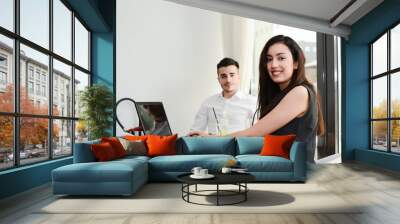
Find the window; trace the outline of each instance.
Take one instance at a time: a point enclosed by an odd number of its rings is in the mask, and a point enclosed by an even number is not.
[[[75,46],[75,58],[76,64],[77,64],[86,69],[90,68],[89,67],[89,33],[79,20],[75,18],[75,41],[76,39]]]
[[[400,153],[400,92],[398,88],[400,85],[400,29],[400,25],[398,25],[388,30],[370,45],[371,59],[371,76],[370,74],[371,89],[371,149],[395,153]]]
[[[4,55],[0,54],[0,67],[6,68],[7,66],[7,57]]]
[[[13,22],[14,12],[13,4],[14,0],[1,0],[0,3],[1,12],[0,15],[0,26],[11,31],[13,31],[13,26],[14,26]]]
[[[79,120],[79,113],[74,114],[76,102],[80,98],[74,94],[80,91],[73,89],[74,84],[80,88],[89,84],[91,74],[90,67],[90,33],[85,24],[77,18],[67,1],[57,0],[0,0],[0,26],[5,29],[0,29],[0,84],[7,84],[4,88],[0,85],[0,170],[9,169],[29,164],[41,162],[60,157],[72,155],[74,142],[78,132],[81,140],[87,138],[86,125],[75,127]],[[19,81],[19,87],[15,88],[14,83],[14,75]],[[19,3],[18,12],[14,13],[14,2]],[[20,65],[17,74],[13,71],[16,65]],[[19,109],[18,113],[14,111],[15,104]],[[20,90],[18,95],[14,93],[15,89]],[[14,134],[14,127],[20,130]],[[16,63],[13,58],[20,58]],[[14,21],[20,22],[14,25]],[[14,46],[15,42],[19,47]],[[53,85],[49,85],[52,80]],[[19,96],[16,100],[15,96]]]
[[[65,89],[65,87],[64,87],[66,83],[72,84],[72,70],[71,66],[69,66],[59,61],[54,59],[53,62],[54,66],[53,75],[54,79],[53,86],[54,91],[57,97],[58,97],[58,95],[59,91],[61,95],[60,98],[61,102],[64,103],[64,95],[71,95],[72,93],[71,89]],[[72,117],[72,109],[73,108],[69,107],[62,116],[65,116]],[[56,109],[58,110],[53,110],[53,114],[59,114],[60,112],[58,108]],[[67,99],[69,105],[73,104],[72,103],[72,97],[71,99]],[[59,103],[58,99],[57,101],[53,101],[54,105]]]
[[[34,74],[33,67],[31,66],[29,66],[29,72],[28,70],[29,78],[29,79],[33,80],[34,78]]]
[[[39,97],[40,93],[40,84],[36,84],[36,95],[38,95]]]
[[[34,83],[31,81],[29,81],[28,84],[28,90],[29,94],[33,94],[34,92]]]
[[[0,84],[2,85],[6,85],[7,81],[7,74],[5,72],[1,71],[0,72]]]
[[[9,112],[9,113],[14,111],[14,90],[13,77],[13,67],[11,64],[14,52],[14,44],[12,39],[5,36],[0,33],[0,92],[0,112]],[[2,5],[4,4],[2,0],[0,4],[1,11],[3,11]],[[0,12],[0,21],[2,20],[3,12]],[[0,141],[0,151],[2,147],[2,143]],[[3,143],[10,146],[12,143]],[[2,166],[0,165],[0,170]],[[1,161],[0,159],[0,163],[1,165]],[[0,138],[1,140],[1,135]]]
[[[36,1],[28,0],[20,0],[20,31],[22,36],[43,47],[48,49],[49,45],[49,13],[44,13],[49,11],[49,0],[34,0]]]
[[[3,54],[0,53],[0,91],[5,92],[6,90],[6,86],[8,82],[7,81],[7,56]]]
[[[71,55],[72,41],[71,43],[72,35],[72,25],[71,21],[72,17],[72,12],[59,0],[53,0],[53,5],[54,9],[53,13],[54,31],[53,29],[54,41],[54,52],[71,61]]]
[[[40,81],[40,70],[37,69],[36,72],[36,80],[39,81]]]
[[[46,86],[42,85],[42,96],[46,97]]]

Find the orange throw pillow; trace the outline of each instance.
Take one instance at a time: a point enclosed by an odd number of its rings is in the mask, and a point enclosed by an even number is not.
[[[288,159],[290,158],[290,148],[296,137],[296,135],[266,135],[264,138],[264,144],[262,149],[260,153],[260,155],[265,156],[279,156]]]
[[[148,137],[148,135],[138,136],[130,135],[126,135],[123,137],[127,140],[133,141],[137,141],[139,140],[143,142],[145,142]]]
[[[125,157],[126,155],[126,151],[123,146],[118,139],[119,138],[113,137],[103,137],[101,140],[101,142],[108,142],[112,147],[114,151],[117,158]]]
[[[146,140],[147,144],[148,152],[148,156],[155,157],[153,156],[170,155],[175,155],[176,153],[175,143],[177,139],[177,135],[176,134],[171,136],[167,136],[149,135]]]
[[[115,152],[110,143],[106,142],[104,142],[97,144],[93,144],[91,145],[91,149],[96,159],[96,160],[101,162],[103,161],[107,161],[112,160],[117,158],[117,155],[116,157]]]

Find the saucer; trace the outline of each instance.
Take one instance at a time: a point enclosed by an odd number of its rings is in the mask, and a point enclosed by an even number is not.
[[[203,175],[196,175],[192,174],[191,176],[190,174],[190,178],[197,179],[210,179],[215,177],[215,176],[211,174]]]

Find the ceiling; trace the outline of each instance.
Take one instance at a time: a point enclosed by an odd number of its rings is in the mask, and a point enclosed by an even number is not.
[[[166,0],[177,3],[196,7],[229,14],[251,18],[273,23],[291,26],[346,37],[350,36],[351,26],[363,16],[380,4],[384,0]]]

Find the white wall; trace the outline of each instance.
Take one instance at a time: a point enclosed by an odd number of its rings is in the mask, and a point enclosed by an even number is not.
[[[220,90],[216,77],[216,63],[224,57],[222,39],[222,18],[221,14],[204,10],[193,8],[159,0],[117,0],[117,29],[116,84],[117,100],[124,97],[130,97],[137,101],[162,101],[164,105],[173,132],[183,135],[187,133],[194,119],[195,114],[204,99]],[[131,127],[138,124],[136,112],[126,104],[119,106],[117,113],[119,118],[126,127]],[[118,127],[117,135],[124,133]]]

